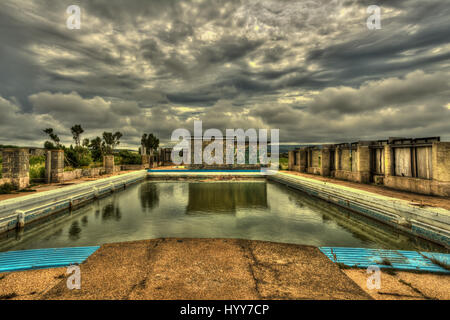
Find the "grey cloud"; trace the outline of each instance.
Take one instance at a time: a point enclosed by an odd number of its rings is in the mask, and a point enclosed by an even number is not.
[[[53,126],[69,143],[71,138],[67,128],[75,123],[81,123],[89,135],[96,135],[106,130],[120,130],[124,132],[123,145],[137,146],[142,132],[154,132],[167,142],[173,129],[181,127],[192,128],[192,119],[202,119],[205,125],[220,128],[251,127],[276,127],[281,129],[281,139],[286,142],[318,142],[336,140],[383,138],[389,135],[439,135],[450,138],[449,119],[449,56],[448,37],[450,8],[445,0],[359,1],[349,0],[311,1],[307,0],[177,1],[118,0],[74,1],[82,7],[82,24],[80,30],[67,30],[65,24],[67,3],[54,0],[18,1],[6,0],[0,13],[0,82],[0,140],[30,145],[43,142],[42,127]],[[373,3],[382,7],[382,30],[367,30],[365,8]]]

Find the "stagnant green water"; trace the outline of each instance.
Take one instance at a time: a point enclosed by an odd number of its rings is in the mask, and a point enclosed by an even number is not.
[[[277,183],[261,181],[244,182],[160,182],[145,181],[104,198],[97,200],[71,212],[64,212],[48,219],[28,226],[19,233],[14,231],[4,235],[0,242],[0,251],[40,248],[99,245],[106,243],[166,237],[215,238],[236,238],[262,240],[319,246],[341,246],[430,251],[446,251],[442,247],[398,232],[394,229],[286,187]]]

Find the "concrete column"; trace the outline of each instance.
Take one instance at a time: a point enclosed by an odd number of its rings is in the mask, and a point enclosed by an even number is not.
[[[357,157],[356,161],[358,176],[358,182],[365,183],[369,183],[370,181],[370,151],[369,146],[365,145],[358,145],[357,148]]]
[[[153,168],[154,166],[155,160],[155,156],[153,155],[149,155],[148,158],[148,164],[149,168]]]
[[[389,145],[385,145],[384,147],[385,165],[385,175],[386,177],[394,175],[393,164],[393,150],[391,146]]]
[[[306,172],[307,164],[307,153],[305,148],[303,147],[304,148],[300,148],[298,152],[299,156],[299,171],[302,172]]]
[[[433,142],[432,147],[432,179],[436,181],[443,182],[450,182],[450,142]]]
[[[64,150],[48,150],[46,154],[46,171],[47,183],[59,183],[63,182],[64,166]]]
[[[46,183],[51,183],[51,152],[50,150],[46,150],[45,153],[46,158],[45,163],[45,169]]]
[[[148,164],[150,164],[149,157],[149,156],[144,154],[142,155],[141,156],[142,166],[143,164],[145,168],[149,168],[150,166],[150,168],[152,167]]]
[[[330,176],[330,149],[328,148],[322,148],[320,153],[321,155],[320,171],[320,175],[325,176]]]
[[[2,176],[4,179],[8,181],[18,189],[22,189],[29,186],[29,150],[25,148],[7,148],[2,150],[3,163]]]
[[[105,169],[106,174],[110,174],[114,173],[114,156],[112,155],[105,155],[103,158],[103,165]]]
[[[340,161],[341,157],[340,158],[341,149],[340,147],[336,147],[335,150],[334,157],[335,155],[335,170],[341,170],[341,165]]]
[[[291,172],[293,169],[294,164],[294,160],[295,152],[294,151],[289,151],[288,154],[288,168]]]

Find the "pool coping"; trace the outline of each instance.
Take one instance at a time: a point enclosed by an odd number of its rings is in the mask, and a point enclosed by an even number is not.
[[[430,252],[425,252],[381,249],[342,247],[317,247],[326,257],[334,263],[340,265],[344,265],[350,268],[363,268],[374,267],[391,269],[405,271],[411,271],[446,274],[450,274],[450,270],[442,266],[444,265],[448,266],[450,262],[450,254]],[[82,263],[104,245],[100,246],[50,248],[34,249],[0,252],[0,273],[8,272],[64,267],[72,265],[78,265]]]

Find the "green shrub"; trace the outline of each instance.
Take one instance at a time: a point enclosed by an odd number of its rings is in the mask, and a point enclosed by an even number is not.
[[[43,155],[41,156],[30,156],[29,161],[30,167],[39,164],[44,164],[45,166],[45,156]]]
[[[44,179],[45,177],[45,162],[43,163],[39,163],[32,165],[30,165],[30,169],[29,174],[30,179]]]
[[[287,170],[288,168],[288,162],[289,162],[288,158],[279,158],[279,169],[282,170]]]
[[[77,147],[73,148],[72,146],[69,148],[65,148],[65,166],[70,166],[76,168],[85,167],[89,167],[89,165],[93,162],[89,149],[82,147]]]
[[[121,150],[119,153],[120,160],[120,164],[131,164],[129,165],[138,164],[142,164],[142,159],[140,154],[132,152],[125,150]]]
[[[13,185],[9,183],[4,183],[6,184],[0,185],[0,194],[9,194],[16,190],[16,187]]]

